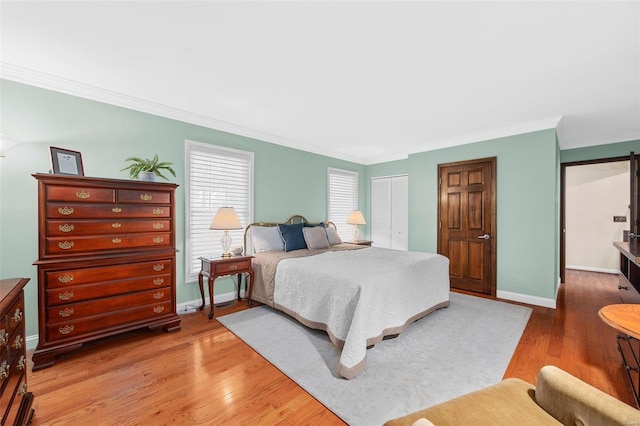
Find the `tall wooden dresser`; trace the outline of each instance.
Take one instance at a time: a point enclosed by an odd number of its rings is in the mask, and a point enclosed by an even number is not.
[[[24,312],[24,286],[29,281],[28,277],[0,280],[0,425],[25,425],[30,422],[33,414],[32,405],[34,397],[32,393],[27,391],[27,373],[26,369],[27,363],[25,337]]]
[[[42,174],[35,174],[38,184],[39,259],[34,263],[38,269],[38,309],[39,341],[32,358],[34,371],[53,365],[56,356],[79,348],[86,342],[143,327],[162,328],[169,332],[180,330],[180,319],[176,311],[176,295],[175,190],[176,184]]]

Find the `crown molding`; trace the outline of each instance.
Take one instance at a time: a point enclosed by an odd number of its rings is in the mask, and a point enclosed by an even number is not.
[[[364,158],[350,156],[333,150],[287,138],[195,113],[136,97],[79,82],[46,73],[0,61],[0,78],[34,86],[58,92],[129,109],[200,126],[304,151],[360,164],[366,164]]]
[[[565,144],[564,132],[561,125],[562,116],[558,116],[488,131],[458,136],[458,137],[431,142],[407,153],[372,158],[356,157],[322,147],[287,138],[184,110],[117,92],[0,61],[0,78],[38,87],[83,98],[200,126],[312,153],[364,165],[370,165],[406,159],[412,154],[505,137],[553,128],[559,128],[558,136],[560,148]]]
[[[519,124],[486,131],[463,135],[453,138],[430,142],[428,147],[424,145],[423,149],[416,149],[408,154],[413,154],[461,145],[469,144],[534,132],[537,131],[551,129],[556,129],[563,116],[556,116],[534,121]]]

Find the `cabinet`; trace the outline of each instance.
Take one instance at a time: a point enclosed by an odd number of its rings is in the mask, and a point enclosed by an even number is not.
[[[180,319],[176,311],[175,271],[176,267],[175,230],[175,184],[41,174],[35,174],[38,184],[39,259],[34,263],[38,269],[38,308],[39,342],[32,358],[34,371],[53,365],[56,356],[79,348],[86,342],[142,327],[161,328],[171,332],[180,330]]]
[[[26,367],[27,363],[25,337],[24,312],[24,286],[29,281],[28,277],[0,280],[0,417],[2,425],[25,425],[30,422],[33,414],[32,405],[34,397],[32,393],[27,391],[27,382]]]
[[[637,238],[631,242],[617,242],[613,244],[620,252],[620,268],[618,289],[620,290],[620,298],[622,303],[627,304],[640,304],[640,294],[638,289],[640,289],[640,246]],[[625,333],[619,332],[617,337],[618,345],[622,360],[636,400],[636,404],[640,407],[640,340]]]

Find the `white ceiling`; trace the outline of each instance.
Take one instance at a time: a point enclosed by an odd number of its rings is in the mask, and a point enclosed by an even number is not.
[[[558,125],[561,149],[565,149],[640,139],[640,1],[577,1],[421,2],[373,1],[259,2],[185,1],[1,2],[1,76],[10,79],[155,113],[281,144],[366,164],[402,158],[411,153],[541,129]]]

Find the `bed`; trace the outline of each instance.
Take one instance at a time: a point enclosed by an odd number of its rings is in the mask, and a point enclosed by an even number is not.
[[[303,216],[294,215],[282,223],[254,223],[245,228],[245,252],[254,255],[253,266],[256,282],[251,284],[250,298],[286,313],[306,326],[326,331],[330,339],[341,351],[336,374],[351,380],[365,369],[367,349],[380,342],[384,337],[398,335],[417,320],[449,304],[449,260],[439,254],[401,251],[343,243],[331,223],[309,223]]]

